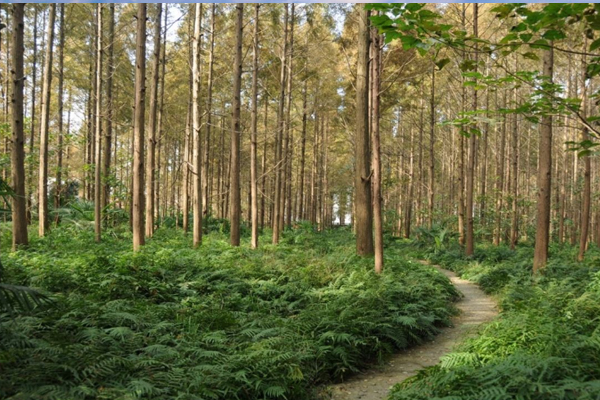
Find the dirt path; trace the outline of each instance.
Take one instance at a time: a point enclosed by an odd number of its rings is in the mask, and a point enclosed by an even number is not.
[[[451,351],[455,345],[474,333],[476,327],[493,319],[497,314],[497,306],[494,300],[485,294],[476,284],[459,278],[452,272],[436,266],[437,269],[446,275],[464,296],[456,305],[462,313],[453,320],[454,327],[444,328],[432,341],[404,351],[391,357],[384,365],[378,366],[355,376],[343,383],[331,386],[323,395],[324,399],[337,400],[379,400],[386,399],[392,386],[416,374],[419,369],[437,364],[442,356]]]

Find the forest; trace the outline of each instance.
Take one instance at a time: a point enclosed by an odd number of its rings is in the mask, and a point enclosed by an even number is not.
[[[190,3],[1,3],[0,8],[0,399],[395,400],[600,399],[600,174],[600,5],[593,3],[266,3],[262,4]]]

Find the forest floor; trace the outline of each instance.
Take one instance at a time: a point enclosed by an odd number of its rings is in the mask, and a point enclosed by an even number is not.
[[[454,285],[464,296],[455,304],[461,313],[454,318],[452,327],[443,328],[433,341],[408,349],[392,356],[382,365],[373,368],[356,375],[345,382],[328,387],[323,396],[326,400],[379,400],[386,399],[392,386],[416,374],[422,368],[435,365],[439,362],[441,357],[450,352],[456,345],[475,333],[477,326],[490,321],[498,314],[496,301],[491,297],[485,294],[476,284],[460,278],[453,272],[434,266],[449,278]]]

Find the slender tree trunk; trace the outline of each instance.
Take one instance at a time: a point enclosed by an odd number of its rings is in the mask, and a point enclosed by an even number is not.
[[[300,180],[299,185],[299,193],[298,208],[297,213],[298,219],[304,219],[304,203],[305,199],[304,194],[305,163],[306,157],[306,139],[307,119],[308,115],[307,104],[307,91],[308,79],[305,79],[303,89],[303,110],[302,121],[301,144],[300,174],[299,175]]]
[[[474,183],[477,149],[477,135],[471,133],[469,140],[469,156],[467,172],[466,204],[467,220],[466,242],[465,255],[470,257],[474,252]],[[478,34],[478,3],[473,3],[474,9],[473,34],[476,38]],[[473,111],[477,110],[478,106],[477,94],[477,90],[473,90]],[[478,63],[477,47],[476,43],[475,56],[475,63]],[[477,68],[475,68],[475,72],[477,72]]]
[[[359,24],[358,29],[358,58],[356,80],[356,122],[355,155],[356,163],[355,167],[356,213],[355,217],[356,229],[356,246],[358,255],[365,256],[374,254],[373,239],[373,222],[371,190],[371,159],[369,145],[370,140],[369,129],[369,92],[369,12],[360,5],[358,13]]]
[[[144,203],[145,199],[144,192],[144,169],[145,103],[145,75],[146,67],[145,63],[146,53],[146,19],[147,11],[145,3],[139,3],[137,8],[136,51],[135,94],[134,121],[134,139],[132,205],[133,251],[139,251],[141,246],[145,244],[144,227]]]
[[[193,100],[192,105],[193,145],[193,187],[193,243],[194,247],[198,247],[202,242],[202,184],[201,179],[202,159],[201,122],[200,108],[201,64],[201,51],[202,29],[201,25],[202,19],[202,3],[196,3],[195,8],[194,43],[193,44]]]
[[[46,53],[44,63],[44,72],[42,94],[42,106],[40,144],[39,175],[39,181],[38,185],[39,195],[38,201],[39,207],[39,225],[38,229],[40,238],[45,236],[48,226],[48,150],[51,92],[53,47],[56,4],[51,4],[49,14],[48,21],[46,47]]]
[[[59,36],[58,59],[58,112],[58,137],[57,160],[57,172],[55,194],[55,209],[61,207],[62,183],[63,155],[63,143],[64,139],[63,130],[63,126],[64,84],[63,86],[64,78],[63,74],[64,70],[64,44],[65,38],[64,13],[65,11],[64,4],[60,4],[60,27]],[[56,222],[58,225],[59,219],[58,212],[56,218]]]
[[[291,128],[292,89],[293,77],[293,62],[294,40],[295,10],[295,4],[291,3],[291,18],[289,28],[289,43],[288,60],[286,64],[288,69],[286,110],[285,125],[285,139],[284,143],[283,168],[282,193],[281,195],[280,228],[282,230],[284,226],[291,227],[291,186],[292,182],[291,171],[291,150],[290,146]],[[284,223],[284,215],[285,217],[285,226]]]
[[[115,6],[113,2],[109,6],[108,35],[107,74],[106,81],[106,126],[103,152],[104,154],[102,175],[104,178],[104,187],[102,203],[103,207],[107,207],[110,202],[110,193],[111,189],[109,176],[111,163],[112,141],[114,112],[113,89],[113,82],[115,71],[114,59],[115,23]]]
[[[518,180],[519,152],[518,120],[517,116],[515,113],[513,120],[513,124],[512,129],[513,129],[511,141],[512,141],[511,148],[511,162],[512,166],[510,179],[512,187],[511,192],[512,201],[510,239],[510,247],[514,250],[518,241],[518,199],[519,195]],[[515,105],[517,105],[517,91],[515,88],[514,93],[514,97]],[[515,71],[518,70],[515,63]]]
[[[147,139],[145,180],[147,197],[145,211],[145,231],[146,237],[152,237],[154,232],[155,198],[155,172],[157,127],[158,98],[161,50],[161,42],[162,3],[157,3],[154,25],[153,64],[153,69],[150,92],[149,126]]]
[[[584,167],[584,184],[582,196],[581,225],[581,230],[578,257],[578,261],[583,261],[584,259],[587,246],[590,224],[591,216],[590,212],[591,206],[591,161],[589,155],[584,155],[583,159]],[[587,72],[587,64],[585,54],[582,57],[582,114],[585,118],[587,116],[588,102],[587,88],[586,84]],[[589,141],[589,133],[587,127],[584,125],[581,130],[582,141]],[[587,48],[587,39],[585,42],[585,48]]]
[[[383,231],[381,185],[381,160],[380,137],[380,50],[380,36],[377,28],[371,27],[371,33],[372,47],[371,45],[372,61],[372,119],[371,124],[372,132],[371,136],[372,142],[373,190],[374,254],[374,262],[375,272],[379,274],[383,271],[384,262],[383,251]]]
[[[548,254],[550,215],[551,188],[552,142],[552,115],[543,115],[540,125],[539,160],[538,187],[537,221],[534,258],[533,265],[533,273],[537,273],[546,266]],[[543,65],[543,75],[549,78],[549,82],[553,82],[554,57],[553,48],[551,47],[544,52]]]
[[[101,242],[102,215],[102,207],[101,200],[102,196],[101,173],[101,149],[102,127],[102,114],[103,110],[102,95],[102,85],[103,57],[102,53],[103,47],[103,40],[102,42],[103,33],[102,4],[97,3],[97,43],[96,48],[97,52],[96,61],[96,94],[96,106],[95,117],[96,121],[95,128],[95,150],[94,183],[94,212],[95,242]]]
[[[38,4],[32,4],[34,11],[33,39],[32,58],[32,67],[31,106],[31,115],[30,130],[29,147],[28,152],[29,156],[33,161],[34,155],[34,146],[36,115],[37,108],[36,110],[37,68],[37,52],[38,8]],[[26,176],[28,192],[27,217],[28,224],[32,224],[32,212],[34,193],[35,193],[33,176],[34,176],[33,162],[29,162],[27,177]]]
[[[13,4],[12,29],[12,65],[11,72],[12,76],[11,121],[12,132],[11,155],[11,164],[12,178],[15,195],[12,199],[12,231],[13,235],[12,242],[13,251],[19,246],[28,246],[27,217],[26,213],[27,209],[25,193],[24,142],[24,112],[23,95],[25,78],[24,71],[24,3]]]
[[[434,189],[435,179],[434,175],[435,171],[434,146],[435,142],[435,121],[436,117],[435,102],[435,74],[436,66],[434,63],[432,66],[431,84],[430,107],[430,142],[429,155],[430,159],[429,174],[429,212],[428,225],[430,230],[433,224],[434,204],[434,197],[435,193]]]
[[[251,159],[251,165],[250,169],[251,175],[251,219],[252,233],[251,244],[253,248],[258,248],[258,226],[259,222],[258,207],[257,172],[257,133],[258,107],[257,103],[258,93],[258,74],[259,24],[259,11],[260,5],[256,3],[255,7],[253,45],[253,65],[252,88],[252,113],[251,149],[250,153]]]
[[[408,191],[408,195],[406,199],[405,211],[404,224],[404,236],[406,239],[410,238],[411,232],[412,215],[413,207],[414,183],[414,131],[411,125],[410,132],[410,139],[409,174]]]
[[[506,116],[503,117],[501,130],[500,153],[497,165],[497,172],[498,178],[496,190],[497,191],[496,210],[496,228],[494,238],[494,245],[498,246],[500,244],[500,240],[502,229],[502,218],[504,194],[504,189],[505,171],[504,167],[505,163],[506,147]],[[506,108],[507,98],[506,89],[503,93],[503,107]]]
[[[202,171],[203,193],[203,197],[204,215],[208,216],[211,211],[211,201],[209,179],[209,154],[212,124],[212,103],[213,81],[214,57],[215,27],[216,4],[212,2],[211,11],[209,57],[207,92],[207,114],[206,133],[204,147],[204,167]]]
[[[264,141],[262,158],[261,167],[262,172],[261,185],[261,199],[260,220],[260,224],[262,230],[264,228],[265,220],[265,208],[266,186],[267,167],[266,166],[267,161],[268,139],[268,97],[266,94],[264,97],[265,106],[264,123]]]
[[[240,226],[241,208],[240,185],[240,139],[241,123],[240,119],[241,95],[242,53],[243,27],[243,4],[236,4],[236,47],[233,76],[232,120],[231,148],[230,187],[231,197],[230,220],[231,225],[230,234],[231,246],[239,246],[240,242]]]
[[[272,244],[279,244],[280,231],[282,230],[281,222],[282,182],[283,161],[284,157],[282,152],[283,148],[282,141],[283,143],[284,123],[285,93],[287,74],[287,64],[286,66],[288,47],[287,49],[288,35],[288,4],[285,5],[284,24],[283,53],[281,59],[280,89],[279,98],[279,103],[277,117],[277,134],[275,148],[275,159],[274,163],[275,173],[275,194],[274,198],[272,226],[273,227]]]

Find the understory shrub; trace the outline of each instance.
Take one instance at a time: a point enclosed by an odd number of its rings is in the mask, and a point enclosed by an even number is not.
[[[391,394],[391,400],[437,399],[490,400],[513,399],[533,400],[552,399],[600,399],[600,266],[597,249],[591,249],[584,263],[574,262],[574,248],[552,246],[548,265],[540,277],[531,277],[533,248],[524,246],[512,251],[507,248],[486,245],[478,248],[474,257],[467,259],[453,251],[442,254],[430,253],[433,260],[476,282],[487,292],[498,295],[502,312],[499,318],[481,329],[478,336],[468,340],[455,351],[444,357],[439,365],[422,370],[416,377],[394,387]]]
[[[214,232],[206,236],[200,249],[192,249],[191,240],[179,231],[160,229],[139,253],[130,252],[130,234],[123,230],[106,232],[102,244],[94,244],[93,231],[69,226],[54,229],[45,239],[34,239],[29,248],[5,256],[5,280],[10,283],[36,287],[53,296],[54,305],[16,318],[0,314],[0,398],[13,399],[310,399],[317,385],[344,377],[391,352],[433,337],[440,326],[447,325],[454,309],[451,303],[458,295],[448,279],[432,268],[405,260],[400,249],[392,246],[386,252],[386,272],[379,276],[372,271],[372,260],[356,257],[351,233],[345,229],[316,233],[309,226],[301,225],[294,231],[286,231],[279,246],[270,245],[264,236],[259,250],[252,250],[246,241],[240,248],[231,248],[222,234]]]

